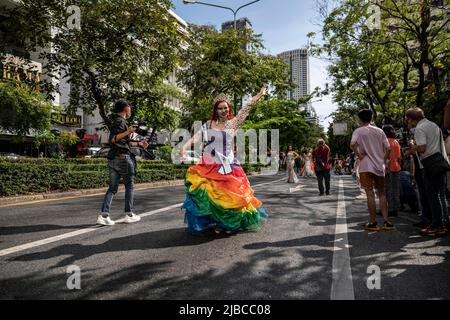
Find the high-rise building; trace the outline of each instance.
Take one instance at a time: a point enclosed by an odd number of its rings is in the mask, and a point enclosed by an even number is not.
[[[309,96],[310,92],[310,83],[309,60],[309,56],[308,49],[304,48],[302,49],[296,49],[280,53],[278,56],[288,65],[290,78],[295,85],[293,89],[286,91],[285,95],[285,99],[298,101],[300,98]],[[317,123],[318,121],[317,115],[310,101],[306,103],[299,105],[300,108],[306,111],[308,115],[306,120]]]
[[[237,20],[236,21],[236,29],[239,30],[250,30],[252,29],[252,25],[249,19],[245,17]],[[234,20],[230,20],[232,21],[227,21],[223,23],[222,24],[222,32],[229,29],[233,29],[234,27]],[[247,43],[241,48],[245,51],[249,51],[249,47]]]
[[[302,97],[309,95],[310,91],[309,57],[308,50],[306,49],[296,49],[280,53],[278,56],[283,59],[285,63],[289,66],[289,72],[292,82],[297,86],[291,90],[290,90],[285,93],[285,98],[289,100],[297,100]]]
[[[252,29],[252,25],[249,19],[245,17],[236,20],[236,29],[239,30],[243,30]],[[232,21],[227,21],[223,23],[222,24],[222,31],[226,31],[225,30],[234,28],[234,20],[230,20]]]

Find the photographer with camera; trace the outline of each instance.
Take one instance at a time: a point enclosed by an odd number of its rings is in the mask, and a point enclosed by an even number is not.
[[[107,157],[109,166],[109,187],[105,195],[100,215],[98,217],[97,224],[110,226],[116,224],[109,216],[113,196],[117,193],[119,184],[120,177],[123,177],[125,188],[125,223],[132,223],[140,220],[139,216],[133,213],[134,191],[134,178],[136,170],[136,165],[135,156],[131,151],[130,147],[138,147],[147,148],[149,144],[145,141],[132,141],[130,135],[136,132],[137,128],[133,126],[128,127],[127,119],[131,116],[131,106],[125,99],[120,99],[115,104],[114,108],[117,114],[116,118],[111,129],[109,138],[110,150]]]

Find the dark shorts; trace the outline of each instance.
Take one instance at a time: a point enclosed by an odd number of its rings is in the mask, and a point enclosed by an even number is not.
[[[385,186],[385,177],[383,176],[378,176],[373,173],[369,172],[363,172],[361,173],[360,174],[360,183],[362,188],[365,189],[373,190],[374,188],[377,190],[384,190]]]

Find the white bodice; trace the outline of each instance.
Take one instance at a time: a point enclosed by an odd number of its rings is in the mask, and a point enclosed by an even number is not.
[[[232,171],[231,166],[237,162],[234,156],[233,148],[234,148],[233,140],[235,131],[232,129],[217,130],[219,129],[206,128],[206,123],[203,128],[203,140],[205,144],[203,154],[210,155],[214,162],[221,165],[219,172],[223,174],[226,174]]]
[[[206,152],[214,150],[219,153],[225,156],[230,156],[233,152],[233,130],[227,129],[223,130],[211,129],[206,129],[206,136],[204,139],[206,145],[205,150]]]

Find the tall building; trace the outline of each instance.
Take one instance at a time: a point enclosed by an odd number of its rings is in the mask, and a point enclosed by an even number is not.
[[[302,49],[296,49],[280,53],[278,56],[288,65],[290,78],[295,85],[293,89],[286,91],[285,95],[285,99],[296,101],[305,96],[309,96],[310,92],[310,83],[309,60],[309,56],[308,49],[304,48]],[[317,115],[310,101],[309,103],[299,105],[299,107],[307,112],[308,116],[306,117],[306,121],[318,123]]]
[[[236,29],[239,30],[250,30],[252,29],[252,25],[249,19],[245,17],[236,20]],[[223,23],[222,24],[222,32],[229,29],[233,29],[234,27],[234,20],[230,20],[232,21],[227,21]],[[245,51],[249,51],[249,47],[247,43],[241,48]]]
[[[290,90],[285,93],[285,98],[289,100],[297,100],[302,97],[309,95],[310,91],[310,84],[309,61],[309,54],[307,49],[296,49],[280,53],[278,56],[283,59],[285,63],[289,66],[289,73],[292,81],[296,86],[294,89]]]
[[[239,30],[245,30],[252,29],[252,25],[249,19],[245,17],[236,20],[236,29]],[[227,21],[223,23],[222,24],[222,31],[226,31],[225,30],[234,28],[234,20],[230,20],[232,21]]]

